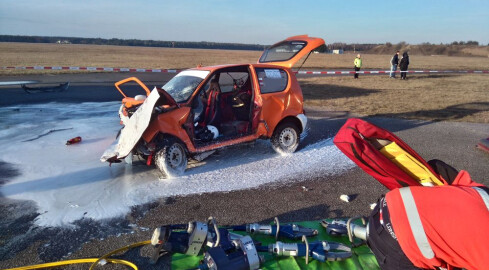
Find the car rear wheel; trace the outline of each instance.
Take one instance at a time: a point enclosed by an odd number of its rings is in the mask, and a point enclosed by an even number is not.
[[[169,177],[174,177],[182,175],[187,167],[188,160],[186,151],[185,146],[181,143],[175,140],[167,140],[163,145],[162,149],[155,153],[155,164],[158,169]]]
[[[299,144],[300,138],[299,134],[299,130],[295,124],[291,122],[286,122],[279,125],[274,132],[271,138],[272,147],[277,153],[284,154],[293,153],[297,148]]]

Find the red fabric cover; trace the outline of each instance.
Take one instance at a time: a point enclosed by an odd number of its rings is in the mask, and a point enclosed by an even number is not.
[[[386,200],[393,229],[402,250],[414,265],[421,268],[431,269],[435,266],[451,269],[455,267],[477,270],[488,269],[489,247],[489,211],[481,196],[473,187],[485,185],[473,182],[468,172],[461,170],[452,184],[433,187],[410,187],[422,224],[430,246],[434,253],[434,258],[430,259],[425,258],[419,249],[410,227],[403,200],[400,195],[399,189],[393,190],[386,194]]]
[[[424,165],[437,177],[446,184],[446,182],[440,175],[433,171],[426,161],[420,156],[402,140],[392,133],[363,120],[355,118],[349,118],[346,122],[340,129],[334,139],[334,144],[347,156],[366,172],[373,177],[390,190],[406,186],[420,186],[421,184],[411,177],[386,157],[364,138],[372,138],[383,139],[395,142],[401,147]]]

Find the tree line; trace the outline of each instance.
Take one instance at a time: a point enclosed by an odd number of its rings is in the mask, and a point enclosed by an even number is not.
[[[51,43],[74,44],[110,45],[123,46],[161,47],[174,48],[218,49],[239,50],[251,50],[262,51],[269,45],[233,43],[225,43],[201,41],[202,42],[178,41],[169,41],[147,40],[110,38],[112,39],[96,38],[65,37],[57,36],[53,37],[45,36],[29,36],[7,35],[0,35],[0,42],[15,42],[38,43]],[[390,50],[403,48],[409,44],[403,41],[393,45],[391,42],[372,44],[352,44],[340,42],[336,42],[328,44],[320,52],[340,49],[344,51],[360,51],[369,52],[378,50],[379,46],[384,47]],[[468,41],[455,41],[449,44],[432,44],[428,42],[422,43],[415,46],[421,46],[425,48],[430,47],[437,48],[439,51],[441,47],[462,45],[463,46],[479,46],[479,42],[470,40]]]
[[[99,38],[62,37],[60,36],[51,37],[45,36],[27,36],[5,35],[0,35],[0,42],[14,42],[37,43],[51,43],[74,44],[110,45],[123,46],[161,47],[174,48],[185,48],[208,49],[248,50],[253,50],[262,51],[266,46],[258,44],[225,43],[200,41],[202,42],[174,41],[142,40],[134,39],[123,39],[113,38],[109,39]]]
[[[401,42],[394,44],[390,42],[383,43],[359,44],[350,44],[341,42],[337,42],[329,44],[327,46],[329,50],[339,49],[343,49],[345,51],[368,51],[375,48],[379,46],[384,46],[390,48],[398,49],[411,45],[404,41]],[[461,46],[478,46],[480,45],[478,41],[468,40],[470,41],[454,41],[450,43],[444,44],[443,43],[437,44],[426,42],[420,44],[414,45],[416,46],[431,47],[456,46],[460,45]]]

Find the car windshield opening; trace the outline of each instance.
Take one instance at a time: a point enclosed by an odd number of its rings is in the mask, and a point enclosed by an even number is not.
[[[180,73],[173,78],[161,88],[166,91],[177,103],[179,103],[187,101],[198,86],[202,82],[209,72],[207,71],[197,71],[184,71]]]

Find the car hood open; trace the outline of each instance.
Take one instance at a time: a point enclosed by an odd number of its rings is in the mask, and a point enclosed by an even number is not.
[[[265,50],[258,61],[258,63],[263,63],[277,65],[286,67],[290,68],[300,59],[314,50],[324,45],[325,41],[321,38],[310,37],[307,35],[301,35],[297,36],[290,37],[284,40],[273,45]]]

